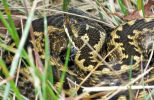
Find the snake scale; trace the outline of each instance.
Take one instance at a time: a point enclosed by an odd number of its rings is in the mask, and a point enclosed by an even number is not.
[[[62,56],[62,51],[67,48],[67,45],[70,37],[75,45],[72,45],[72,51],[75,47],[75,50],[70,54],[74,57],[72,65],[68,66],[67,74],[66,76],[78,83],[82,82],[89,73],[93,70],[92,74],[83,82],[82,86],[93,86],[101,84],[101,86],[112,86],[123,85],[129,82],[129,72],[131,68],[132,72],[132,78],[136,78],[141,73],[141,62],[143,70],[145,68],[149,57],[150,52],[152,51],[154,36],[154,18],[147,18],[136,20],[131,21],[123,24],[114,29],[112,29],[105,25],[98,22],[76,16],[70,15],[65,16],[62,14],[58,14],[47,17],[48,27],[48,34],[50,42],[50,50],[51,56],[59,60],[57,63],[62,63],[61,56],[65,61],[64,53]],[[41,19],[33,20],[32,24],[34,32],[36,49],[40,55],[41,59],[44,59],[44,29],[43,23],[44,21],[42,17]],[[79,10],[71,8],[73,9],[69,9],[69,12],[85,16],[89,16],[89,15]],[[29,44],[33,44],[31,41],[27,40],[26,46],[29,46]],[[59,64],[55,64],[51,59],[51,63],[56,66]],[[69,34],[69,38],[67,33],[66,35],[66,28]],[[60,69],[58,65],[57,69]]]

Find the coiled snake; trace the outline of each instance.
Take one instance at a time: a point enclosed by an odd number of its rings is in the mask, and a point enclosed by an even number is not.
[[[83,82],[82,86],[94,86],[98,84],[102,83],[102,86],[109,85],[107,86],[121,85],[129,82],[129,70],[132,69],[132,78],[134,78],[141,74],[141,62],[144,70],[148,60],[149,55],[152,50],[154,37],[154,18],[147,18],[136,20],[131,21],[119,26],[110,33],[111,29],[103,24],[85,18],[77,17],[79,16],[68,15],[65,18],[62,13],[57,15],[50,16],[47,18],[48,22],[48,35],[50,40],[50,44],[51,56],[59,58],[60,55],[63,49],[66,49],[69,40],[64,28],[64,24],[74,44],[77,49],[76,52],[72,52],[75,54],[74,59],[74,65],[68,66],[67,76],[78,83],[82,82],[87,75],[93,70],[92,74]],[[36,49],[40,55],[41,58],[44,59],[44,36],[43,19],[38,19],[33,21],[32,26],[33,24],[34,33],[36,44]],[[70,12],[86,16],[89,16],[82,12],[75,9],[70,9]],[[51,59],[51,63],[54,65],[58,65],[53,63]],[[31,41],[28,42],[31,43]]]

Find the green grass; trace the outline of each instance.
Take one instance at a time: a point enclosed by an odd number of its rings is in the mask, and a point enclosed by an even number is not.
[[[8,4],[6,0],[2,0],[3,5],[4,5],[6,15],[7,13],[8,22],[6,21],[2,14],[2,12],[0,12],[0,18],[3,23],[8,30],[10,34],[11,35],[13,40],[15,41],[16,45],[18,45],[19,41],[19,36],[18,38],[17,32],[15,27],[14,22],[11,16],[10,10],[8,6]],[[6,85],[6,86],[4,94],[4,98],[2,99],[6,100],[9,94],[10,87],[11,87],[19,100],[22,100],[21,94],[20,93],[18,89],[18,87],[17,89],[13,80],[10,80]],[[14,75],[11,73],[15,73],[15,70],[8,72],[10,71],[5,70],[5,73],[4,73],[6,77],[9,77]],[[3,67],[3,69],[6,69],[6,66],[4,62],[2,61],[4,60],[1,60],[1,64]],[[16,68],[15,64],[14,66],[11,66],[11,69],[16,69]]]
[[[123,0],[118,0],[119,5],[121,10],[124,15],[128,15],[128,11],[125,5],[123,4]]]
[[[3,23],[7,29],[8,29],[9,33],[16,44],[17,46],[19,42],[19,37],[17,33],[16,27],[15,26],[14,21],[11,16],[11,12],[9,8],[7,0],[2,0],[2,2],[4,6],[6,15],[7,15],[8,21],[9,22],[6,21],[2,15],[2,12],[0,12],[0,16],[2,16],[0,18]]]
[[[138,10],[142,10],[142,16],[145,17],[145,13],[144,8],[143,0],[137,0],[137,6]]]
[[[59,94],[61,94],[62,89],[63,85],[63,84],[65,81],[65,77],[67,69],[69,58],[71,49],[70,45],[71,47],[71,43],[69,41],[68,48],[66,54],[66,58],[63,70],[61,77],[60,82],[58,89]]]

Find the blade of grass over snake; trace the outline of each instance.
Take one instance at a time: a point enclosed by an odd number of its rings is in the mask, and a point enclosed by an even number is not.
[[[42,88],[43,92],[43,96],[44,100],[48,99],[47,98],[47,81],[49,77],[49,81],[50,79],[52,84],[53,82],[52,68],[49,63],[50,61],[50,48],[49,50],[50,47],[48,34],[48,30],[47,25],[48,27],[47,22],[47,20],[45,12],[44,13],[44,31],[45,45],[45,65],[44,72],[42,77],[43,81]],[[51,73],[48,73],[48,69],[51,69],[50,72],[51,70]],[[47,77],[48,75],[50,76],[48,77]],[[52,74],[50,75],[48,74]]]
[[[132,66],[134,57],[132,55],[131,58],[130,62],[129,66],[130,64],[129,69],[129,79],[131,82],[132,76]]]
[[[129,67],[129,81],[133,80],[132,79],[132,66],[134,57],[132,55],[131,57]],[[130,86],[128,86],[129,97],[132,99],[130,100],[132,100],[133,96],[132,91],[131,87],[132,88],[131,84]]]
[[[69,42],[66,54],[66,57],[63,69],[62,71],[63,71],[60,79],[60,83],[58,89],[59,95],[61,93],[63,84],[65,79],[67,68],[70,55],[71,50],[70,46],[71,48],[71,42]]]
[[[46,88],[47,88],[46,84],[47,80],[47,71],[50,66],[49,65],[50,56],[49,43],[49,39],[47,33],[48,35],[47,29],[48,31],[47,26],[47,19],[45,15],[44,16],[44,32],[45,46],[45,67],[43,72],[44,72],[42,77],[43,79],[42,89],[43,91],[43,99],[46,100],[47,98]]]
[[[7,22],[3,16],[1,12],[0,13],[0,19],[4,25],[8,30],[14,41],[15,41],[16,45],[18,45],[19,39],[19,37],[18,37],[16,29],[14,23],[13,18],[12,20],[10,9],[8,8],[7,1],[5,0],[3,0],[3,4],[5,8],[5,11],[8,17],[8,20],[10,23]],[[18,89],[16,87],[14,82],[12,81],[14,80],[11,80],[9,86],[10,87],[11,86],[14,91],[14,92],[19,100],[21,99],[21,94],[20,94]],[[8,90],[4,92],[4,98],[3,99],[5,100],[8,96],[9,92],[9,88]]]
[[[14,33],[8,22],[6,21],[6,19],[3,17],[3,15],[0,10],[0,19],[6,28],[5,26],[10,34],[10,35],[15,42],[16,38],[14,37]],[[25,58],[27,60],[27,62],[29,62],[27,58],[28,57],[26,53],[24,50],[22,51],[22,55],[24,55],[22,57]],[[1,43],[2,48],[5,45]],[[10,51],[13,51],[10,49]],[[3,46],[2,46],[3,45]],[[6,47],[6,46],[5,46]],[[6,48],[7,49],[7,48]]]
[[[16,40],[16,36],[15,36],[13,31],[10,25],[3,16],[2,12],[0,10],[0,19],[5,27],[6,27],[10,35],[14,41],[16,41],[15,43],[18,44],[18,40],[17,42]],[[16,33],[15,32],[15,34],[16,34]]]
[[[71,48],[70,49],[71,45],[71,43],[69,40],[68,49],[67,47],[66,57],[64,65],[62,75],[61,73],[60,83],[58,89],[59,94],[61,94],[62,89],[65,78],[67,68],[70,54]],[[63,11],[67,11],[68,10],[68,6],[71,0],[63,0],[63,4],[62,7]],[[65,24],[64,27],[65,29]]]
[[[30,26],[34,13],[36,6],[39,1],[39,0],[38,1],[34,1],[33,8],[32,6],[31,12],[28,17],[26,24],[25,29],[23,33],[23,37],[22,35],[21,40],[16,53],[14,58],[13,59],[11,66],[10,73],[9,72],[10,76],[13,76],[15,74],[18,62],[18,61],[20,57],[20,55],[23,49],[26,39],[27,38]],[[4,93],[5,97],[4,100],[6,100],[8,96],[10,88],[10,83],[7,83],[7,85],[5,89],[5,95]],[[21,100],[20,98],[19,100]]]
[[[10,82],[10,86],[11,86],[14,92],[19,100],[22,100],[21,94],[20,93],[13,80],[8,81]],[[5,76],[7,78],[11,77],[9,74],[9,72],[6,65],[2,59],[0,57],[0,65]],[[5,94],[3,99],[5,100],[4,97],[5,99]],[[6,96],[7,96],[7,95],[6,94]]]
[[[17,50],[18,49],[11,47],[13,46],[9,46],[5,44],[0,41],[0,47],[10,52],[15,54]],[[24,50],[21,54],[21,57],[25,59],[26,59],[26,60],[29,64],[29,59],[27,54]]]
[[[3,43],[1,41],[0,43],[0,47],[10,52],[15,53],[16,51],[16,49]]]
[[[30,66],[32,66],[32,71],[31,72],[33,77],[35,81],[34,84],[36,92],[36,94],[39,94],[39,97],[43,100],[44,96],[43,98],[44,94],[43,96],[41,90],[42,92],[42,88],[40,84],[41,84],[40,81],[41,83],[41,78],[45,76],[40,75],[39,69],[38,71],[36,66],[35,68],[34,60],[32,54],[32,50],[30,49],[28,49],[29,53],[30,62]],[[46,86],[46,88],[50,96],[52,96],[53,100],[58,100],[58,98],[53,91],[47,82],[46,80],[46,84],[45,82]]]
[[[30,65],[31,67],[27,70],[29,70],[32,76],[35,81],[34,80],[35,94],[38,94],[40,99],[43,100],[43,98],[41,90],[41,84],[40,86],[41,82],[41,76],[42,76],[39,71],[38,72],[36,65],[35,67],[34,58],[32,53],[32,49],[30,48],[28,48],[28,53],[30,61]]]
[[[47,82],[48,80],[52,85],[54,81],[52,80],[54,80],[52,66],[50,64],[50,47],[48,34],[47,29],[48,31],[47,26],[47,19],[45,15],[44,18],[44,27],[45,31],[44,29],[45,43],[45,65],[44,72],[42,77],[43,81],[43,87],[42,85],[43,91],[43,96],[44,100],[48,99],[47,98],[48,93],[50,92],[51,94],[50,95],[54,98],[52,99],[56,100],[57,97],[51,88],[50,90]]]
[[[3,6],[4,4],[5,12],[7,15],[9,25],[12,31],[12,33],[9,32],[9,33],[12,37],[16,44],[16,46],[18,46],[19,40],[19,36],[18,36],[16,28],[13,20],[11,16],[11,12],[8,6],[8,4],[7,0],[2,0]]]
[[[2,69],[3,74],[4,72],[5,77],[9,77],[9,72],[7,68],[5,63],[4,62],[2,58],[0,58],[0,65]]]

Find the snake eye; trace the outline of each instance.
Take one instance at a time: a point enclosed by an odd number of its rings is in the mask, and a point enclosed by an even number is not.
[[[74,65],[74,61],[76,52],[77,52],[76,48],[72,47],[71,50],[71,52],[69,53],[71,53],[69,58],[68,63],[70,66],[73,65]],[[60,57],[60,59],[64,65],[66,58],[66,56],[67,48],[63,49],[59,55]]]

